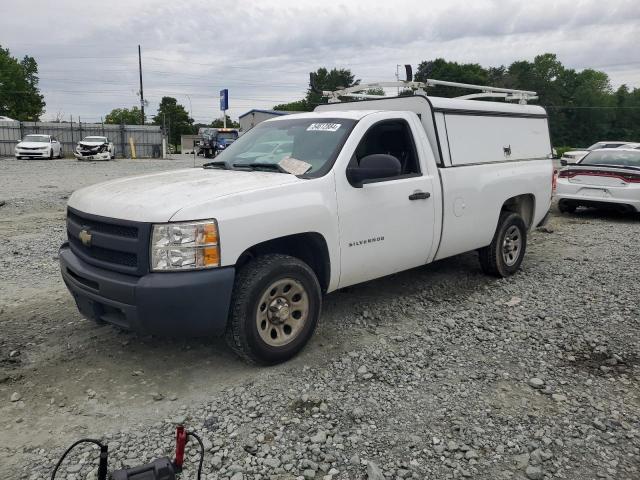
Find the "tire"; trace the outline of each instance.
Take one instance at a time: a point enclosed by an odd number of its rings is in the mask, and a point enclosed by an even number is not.
[[[565,201],[560,201],[558,204],[558,208],[561,213],[573,213],[576,211],[577,207],[576,205],[569,203]]]
[[[513,212],[503,211],[499,217],[498,226],[490,245],[479,250],[479,257],[481,268],[485,274],[502,278],[507,277],[515,273],[520,267],[526,251],[527,237],[527,228],[522,218],[519,214]]]
[[[322,298],[320,285],[314,272],[306,263],[294,257],[280,254],[269,254],[257,258],[240,268],[236,276],[232,297],[229,320],[226,332],[226,340],[230,348],[239,356],[250,363],[265,365],[274,365],[285,361],[295,356],[307,343],[314,333],[320,315]]]
[[[53,160],[54,156],[53,155],[53,149],[50,149],[50,153],[48,158],[49,160]]]
[[[58,159],[62,159],[63,157],[63,153],[62,148],[60,148],[58,156]]]

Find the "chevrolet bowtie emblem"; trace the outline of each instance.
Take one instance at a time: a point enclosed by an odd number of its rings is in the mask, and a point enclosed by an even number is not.
[[[92,237],[91,233],[87,230],[83,228],[78,235],[78,237],[82,243],[86,246],[90,246],[91,244]]]

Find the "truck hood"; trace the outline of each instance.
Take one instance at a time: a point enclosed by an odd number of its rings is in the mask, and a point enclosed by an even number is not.
[[[280,186],[304,181],[293,175],[268,172],[207,169],[190,168],[117,179],[83,188],[72,193],[67,205],[79,211],[96,215],[127,220],[149,222],[168,222],[180,209],[231,195]]]

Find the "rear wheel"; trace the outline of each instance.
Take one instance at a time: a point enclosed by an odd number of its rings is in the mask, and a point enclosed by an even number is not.
[[[271,254],[256,258],[238,271],[233,292],[229,323],[226,334],[227,342],[232,350],[248,362],[266,365],[280,363],[294,357],[307,343],[315,330],[321,310],[321,291],[319,283],[312,269],[305,263],[294,257],[278,254]]]
[[[486,274],[499,277],[506,277],[511,275],[519,269],[524,257],[526,249],[527,237],[527,229],[522,217],[518,214],[513,212],[503,211],[500,216],[497,229],[490,245],[479,250],[479,258],[482,269]]]

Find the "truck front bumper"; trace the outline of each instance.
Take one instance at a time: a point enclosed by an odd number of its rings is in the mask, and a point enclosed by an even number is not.
[[[60,248],[59,255],[62,277],[73,297],[81,314],[89,319],[111,323],[137,332],[171,336],[209,336],[222,334],[226,327],[235,273],[235,267],[227,267],[198,271],[163,273],[152,273],[139,277],[119,273],[95,267],[79,259],[65,242]]]

